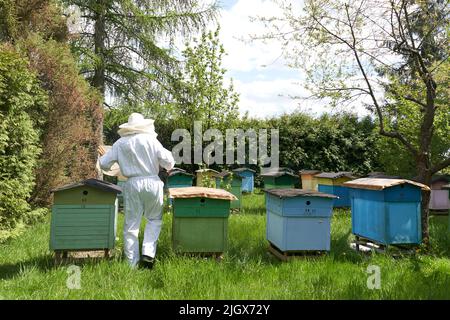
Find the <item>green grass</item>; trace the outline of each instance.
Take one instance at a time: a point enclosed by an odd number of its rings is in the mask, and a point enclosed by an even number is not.
[[[332,223],[332,251],[326,256],[305,258],[285,263],[279,261],[267,253],[267,243],[265,239],[265,220],[264,195],[258,194],[244,196],[242,213],[231,215],[229,230],[229,250],[221,263],[207,258],[178,256],[173,253],[170,240],[171,215],[166,212],[158,250],[158,262],[153,270],[130,269],[125,261],[120,258],[98,261],[87,261],[81,264],[81,290],[67,289],[66,283],[68,276],[68,265],[54,266],[52,253],[48,250],[49,232],[49,221],[34,226],[19,238],[0,245],[0,299],[297,299],[450,299],[450,241],[447,229],[447,217],[431,217],[432,251],[427,255],[418,255],[411,257],[394,258],[384,254],[362,255],[350,249],[348,244],[352,237],[349,211],[339,210],[335,212]],[[381,290],[367,289],[368,265],[378,265],[381,269]],[[122,248],[122,228],[123,216],[120,215],[118,248]]]

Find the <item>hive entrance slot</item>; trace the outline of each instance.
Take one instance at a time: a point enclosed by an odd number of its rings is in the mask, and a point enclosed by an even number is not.
[[[308,206],[312,203],[310,201],[306,201],[306,205],[308,205]]]
[[[205,198],[201,198],[200,201],[201,203],[205,203]]]
[[[88,195],[88,191],[86,190],[84,190],[83,193],[83,195],[86,195],[84,196]]]

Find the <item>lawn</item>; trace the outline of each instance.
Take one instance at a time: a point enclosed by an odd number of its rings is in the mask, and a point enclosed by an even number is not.
[[[20,237],[0,246],[0,299],[450,299],[450,237],[447,230],[447,217],[431,217],[432,250],[429,255],[418,254],[414,256],[397,258],[382,254],[363,255],[355,252],[349,248],[349,242],[352,238],[350,215],[349,211],[336,210],[332,222],[332,235],[331,252],[325,256],[305,258],[283,263],[268,254],[265,238],[265,219],[264,198],[262,194],[244,196],[242,213],[231,215],[229,223],[229,249],[221,263],[213,259],[179,256],[174,254],[171,248],[171,216],[167,211],[164,215],[164,224],[158,249],[158,261],[153,270],[130,269],[125,261],[118,257],[111,260],[87,261],[81,264],[81,289],[68,289],[66,282],[69,276],[68,265],[54,266],[52,254],[48,249],[49,235],[49,221],[34,226]],[[368,289],[367,284],[368,273],[367,268],[371,265],[379,266],[381,273],[381,289]],[[122,247],[121,229],[124,216],[120,215],[118,248]]]

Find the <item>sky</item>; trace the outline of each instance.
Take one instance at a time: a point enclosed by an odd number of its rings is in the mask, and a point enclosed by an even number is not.
[[[263,118],[299,110],[314,115],[319,115],[324,112],[332,112],[332,110],[321,101],[291,99],[292,96],[309,96],[308,91],[303,87],[305,76],[301,70],[289,68],[286,61],[283,57],[280,44],[275,41],[264,43],[260,41],[248,41],[251,34],[263,35],[266,31],[261,23],[251,21],[249,17],[281,15],[281,11],[274,1],[268,0],[218,0],[221,7],[218,22],[221,28],[220,39],[227,54],[223,61],[223,66],[227,70],[226,77],[233,80],[236,90],[240,95],[239,109],[241,114],[248,112],[251,117]],[[302,0],[293,0],[297,5],[301,5]],[[356,110],[358,114],[362,115],[366,112],[362,110]]]

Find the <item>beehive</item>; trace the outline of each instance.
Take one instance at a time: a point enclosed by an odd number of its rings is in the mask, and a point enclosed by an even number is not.
[[[446,185],[445,185],[442,187],[443,189],[448,191],[449,193],[449,202],[450,200],[450,184]],[[450,233],[450,210],[449,208],[448,219],[448,230]]]
[[[247,193],[252,193],[254,189],[254,180],[255,170],[250,169],[245,167],[243,168],[234,169],[233,172],[238,175],[242,177],[242,192]]]
[[[264,182],[264,189],[294,188],[297,181],[299,177],[293,173],[291,169],[287,168],[261,168],[261,176]]]
[[[193,182],[193,175],[180,168],[175,168],[171,170],[172,171],[168,174],[167,183],[167,188],[189,187],[192,186]]]
[[[330,250],[330,224],[332,213],[333,201],[336,196],[319,192],[300,189],[266,189],[266,206],[267,216],[266,237],[269,242],[281,251],[326,251]]]
[[[442,187],[450,182],[450,177],[445,175],[440,176],[433,176],[431,184],[431,195],[429,208],[432,210],[450,210],[449,191]]]
[[[78,250],[110,249],[114,248],[116,233],[116,229],[118,206],[117,194],[122,191],[117,185],[94,179],[89,179],[73,184],[64,186],[54,190],[54,203],[52,207],[50,238],[50,249],[63,251]]]
[[[395,244],[400,245],[421,244],[421,195],[422,189],[429,190],[428,187],[419,183],[403,179],[362,178],[344,183],[350,190],[352,222],[352,232],[357,236],[374,241],[379,244],[388,245]]]
[[[230,187],[230,192],[238,199],[231,202],[231,209],[241,209],[242,199],[242,177],[236,174],[231,174],[233,173],[225,171],[220,173],[216,176],[216,188],[223,189],[229,185]]]
[[[350,200],[348,187],[342,184],[348,181],[355,179],[352,173],[348,172],[325,172],[319,174],[315,176],[317,178],[318,186],[318,191],[330,194],[335,194],[338,198],[334,202],[334,207],[350,207]]]
[[[228,228],[228,220],[230,209],[230,202],[237,198],[227,191],[220,189],[197,187],[188,187],[186,188],[169,188],[169,195],[173,200],[173,211],[172,242],[174,250],[180,253],[221,253],[227,250]]]
[[[307,190],[319,191],[318,190],[318,180],[315,176],[321,172],[317,170],[301,170],[299,172],[301,183],[301,188]]]
[[[219,172],[215,170],[211,169],[201,169],[196,171],[196,186],[201,187],[213,187],[215,184],[215,179]],[[208,182],[212,182],[212,185],[207,186]]]

